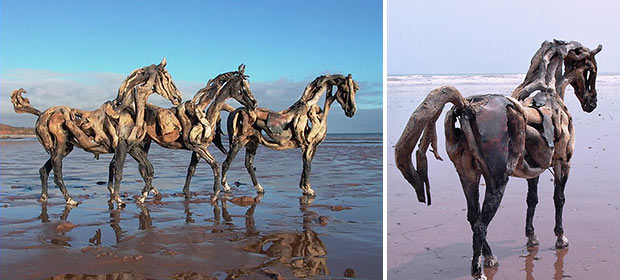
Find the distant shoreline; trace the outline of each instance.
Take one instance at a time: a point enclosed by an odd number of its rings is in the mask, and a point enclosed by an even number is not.
[[[393,77],[402,76],[410,76],[414,75],[425,76],[481,76],[508,75],[524,75],[527,73],[414,73],[404,74],[400,73],[398,74],[387,74],[388,77],[393,76]],[[609,76],[615,76],[620,75],[620,72],[598,72],[597,76],[598,75]]]
[[[0,139],[24,139],[29,138],[36,139],[36,135],[30,134],[0,134]]]
[[[0,134],[0,139],[36,139],[36,135],[32,134]],[[383,133],[379,132],[364,132],[362,133],[330,133],[326,134],[329,136],[350,135],[373,135],[371,134],[379,135]]]

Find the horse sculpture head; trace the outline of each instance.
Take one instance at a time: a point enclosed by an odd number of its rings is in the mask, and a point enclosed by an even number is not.
[[[356,110],[355,97],[356,92],[359,90],[359,85],[352,79],[352,75],[350,73],[348,76],[343,78],[342,82],[337,84],[337,91],[335,94],[336,99],[343,109],[346,116],[350,118],[354,115]]]
[[[587,48],[580,45],[578,47],[568,51],[564,61],[565,70],[564,77],[566,77],[573,88],[576,96],[580,102],[583,110],[588,113],[593,111],[597,105],[597,94],[596,87],[597,65],[595,55],[602,50],[602,46],[600,44],[595,50],[590,50]]]
[[[166,99],[171,101],[175,106],[182,102],[182,94],[177,88],[172,79],[172,78],[165,68],[167,64],[166,60],[164,57],[160,64],[156,65],[155,64],[134,70],[123,82],[119,88],[117,99],[123,99],[127,94],[131,94],[133,89],[137,87],[147,96],[151,94],[156,93],[160,95]]]
[[[228,96],[233,98],[247,108],[253,110],[257,108],[258,103],[254,97],[250,88],[249,83],[247,77],[244,73],[245,65],[241,64],[236,72],[228,72],[233,75],[231,79],[228,80],[222,89],[222,93]]]

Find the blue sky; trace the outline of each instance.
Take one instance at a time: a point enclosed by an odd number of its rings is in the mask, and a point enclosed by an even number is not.
[[[108,99],[98,100],[104,94],[90,87],[108,88],[111,81],[125,77],[132,69],[159,62],[164,55],[168,61],[168,70],[183,90],[184,98],[189,98],[210,78],[219,73],[235,69],[241,63],[245,63],[252,83],[263,83],[263,90],[279,91],[268,86],[292,87],[291,92],[282,93],[282,96],[255,93],[261,103],[278,111],[293,103],[300,96],[304,86],[317,76],[326,73],[350,73],[363,86],[358,95],[358,109],[380,112],[382,103],[382,1],[226,1],[218,2],[196,1],[91,1],[1,1],[0,72],[3,80],[1,103],[5,103],[10,86],[22,84],[31,95],[31,102],[36,105],[37,98],[44,98],[42,89],[46,84],[66,82],[84,91],[84,96],[93,95],[92,109]],[[330,132],[350,130],[352,125],[368,132],[368,127],[362,124],[357,126],[354,118],[340,127],[330,127]],[[11,122],[14,118],[6,113],[8,107],[2,104],[2,122]],[[72,96],[80,96],[77,89],[66,85],[58,89],[73,90]],[[53,103],[40,101],[41,108]],[[380,126],[369,129],[377,132],[382,131]],[[30,89],[25,87],[32,83],[38,85]],[[118,88],[120,81],[110,88]]]
[[[620,9],[618,2],[597,0],[586,1],[568,0],[556,0],[542,1],[532,0],[510,1],[458,0],[440,1],[414,0],[388,0],[387,5],[387,74],[463,74],[492,73],[525,73],[529,67],[530,59],[543,41],[556,39],[577,41],[592,49],[599,44],[603,44],[603,51],[596,56],[600,73],[620,72],[620,37],[618,33],[620,29],[620,21],[617,14]]]

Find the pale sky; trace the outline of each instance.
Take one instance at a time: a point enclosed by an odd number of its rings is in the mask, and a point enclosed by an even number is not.
[[[387,74],[460,74],[495,73],[526,73],[532,56],[544,40],[556,39],[579,42],[592,50],[599,44],[603,44],[603,51],[596,56],[600,73],[620,72],[620,18],[618,14],[620,7],[617,1],[581,1],[569,0],[537,1],[533,0],[515,1],[466,1],[388,0],[387,17],[387,52]]]
[[[345,120],[340,105],[334,105],[328,132],[381,132],[383,72],[383,4],[380,0],[368,1],[346,0],[334,2],[329,0],[305,1],[252,0],[211,2],[198,0],[184,1],[84,1],[76,0],[56,1],[37,0],[33,1],[0,1],[0,123],[21,126],[32,126],[36,117],[16,114],[9,100],[10,91],[19,88],[27,89],[31,104],[42,110],[55,105],[65,105],[90,110],[113,98],[122,80],[134,69],[161,62],[162,57],[167,57],[167,68],[186,100],[191,98],[208,80],[219,73],[235,70],[241,62],[247,65],[246,74],[250,75],[251,87],[260,105],[277,111],[285,109],[299,99],[306,85],[318,76],[325,74],[350,74],[361,85],[356,97],[358,109],[355,118]],[[158,102],[154,95],[149,102],[169,107],[169,102]]]

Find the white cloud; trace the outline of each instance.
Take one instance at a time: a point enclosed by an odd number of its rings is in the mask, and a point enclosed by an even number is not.
[[[62,73],[44,70],[19,69],[2,74],[0,89],[0,123],[18,126],[32,127],[37,117],[27,114],[15,114],[10,99],[10,94],[14,89],[23,88],[28,92],[24,96],[30,99],[31,104],[36,108],[41,110],[58,105],[66,105],[77,108],[88,110],[97,109],[102,103],[115,98],[119,86],[126,76],[122,74],[89,72],[85,73]],[[304,81],[293,81],[286,78],[282,78],[270,82],[251,81],[251,89],[260,106],[277,111],[285,109],[299,99],[305,87],[312,80]],[[361,88],[356,97],[357,104],[361,114],[368,108],[375,118],[382,105],[382,87],[380,83],[370,83],[358,80]],[[195,92],[208,82],[195,82],[175,80],[176,84],[183,94],[185,100],[192,98]],[[150,103],[165,107],[171,106],[169,102],[156,94],[149,98]],[[228,102],[236,107],[241,105],[234,101]],[[349,125],[356,127],[354,117]],[[380,126],[369,131],[381,131]],[[334,105],[333,110],[340,110],[340,106]],[[329,132],[340,130],[336,127]],[[347,125],[344,121],[342,125]]]

